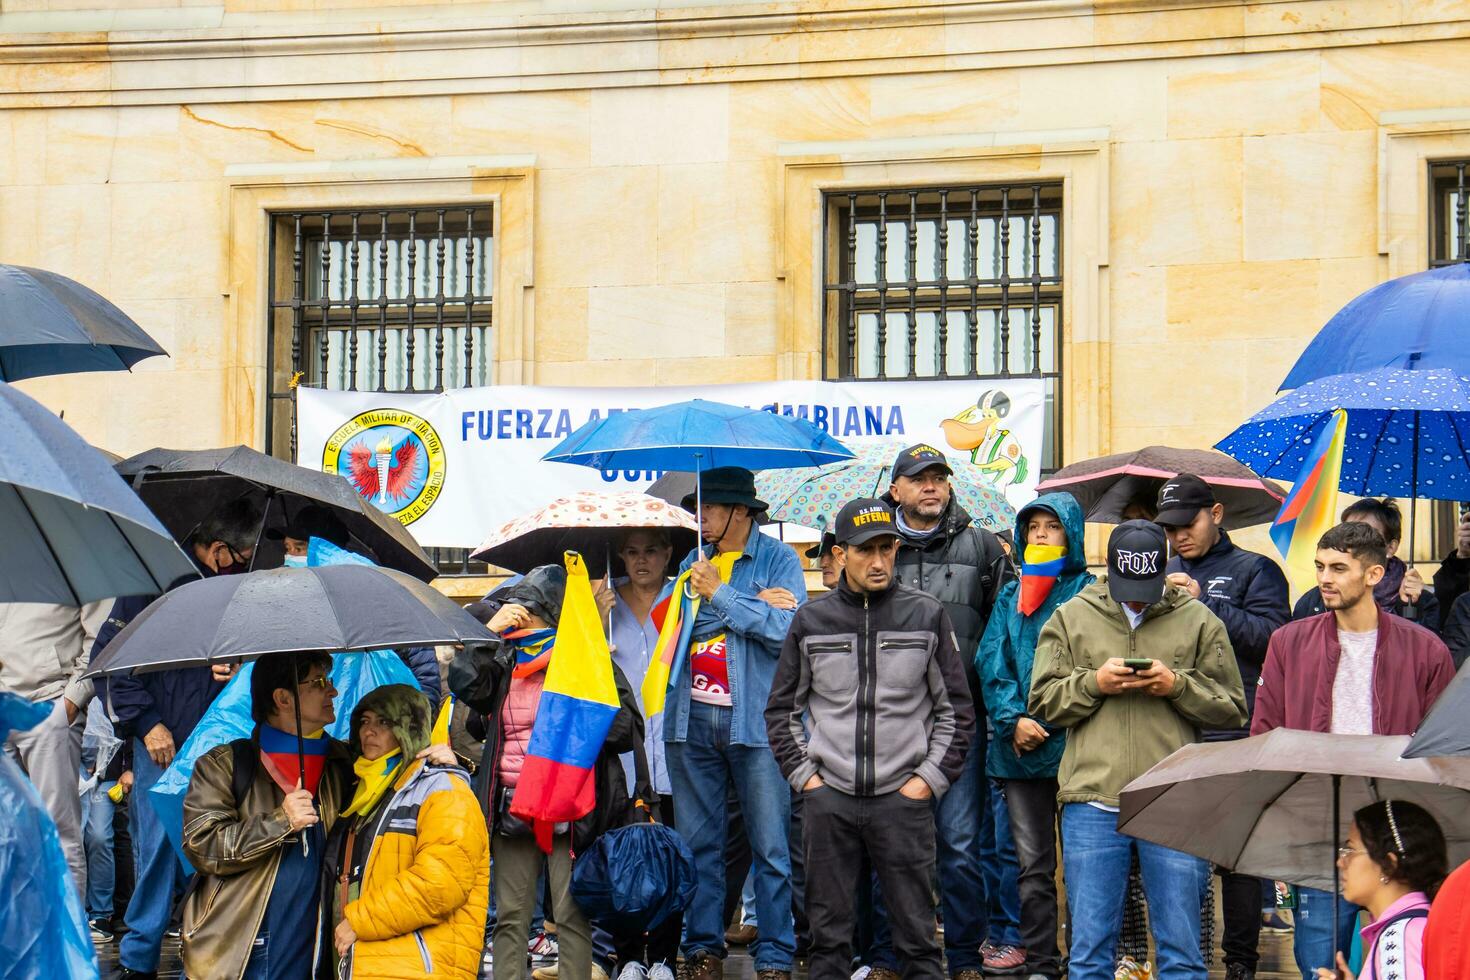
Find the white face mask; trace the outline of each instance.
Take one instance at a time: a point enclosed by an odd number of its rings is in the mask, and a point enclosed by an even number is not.
[[[308,566],[308,561],[307,556],[286,555],[284,559],[284,567],[299,568],[303,568]]]

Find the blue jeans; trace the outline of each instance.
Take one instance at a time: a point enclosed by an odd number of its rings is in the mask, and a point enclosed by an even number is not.
[[[1005,798],[994,779],[985,780],[990,805],[982,813],[982,865],[989,907],[987,939],[994,944],[1020,946],[1021,940],[1019,928],[1020,904],[1018,881],[1019,863],[1011,833],[1010,821]]]
[[[1138,853],[1151,930],[1155,941],[1159,980],[1206,980],[1207,973],[1200,947],[1201,929],[1200,900],[1208,880],[1209,865],[1196,857],[1117,833],[1117,814],[1083,803],[1070,803],[1062,807],[1061,825],[1063,862],[1072,933],[1069,980],[1113,980],[1115,947],[1122,924],[1124,899],[1132,853]]]
[[[191,874],[182,863],[154,811],[149,792],[163,773],[149,755],[141,739],[134,739],[134,789],[129,800],[130,824],[136,856],[135,889],[125,916],[128,931],[120,943],[119,960],[122,965],[139,972],[155,972],[158,967],[161,943],[170,921],[175,898],[184,888]]]
[[[1360,907],[1340,899],[1336,937],[1331,928],[1333,897],[1328,891],[1297,887],[1297,907],[1293,917],[1294,934],[1293,947],[1295,962],[1305,980],[1315,980],[1317,967],[1335,967],[1335,952],[1339,950],[1347,955],[1351,949],[1354,930],[1357,926]]]
[[[86,908],[89,919],[110,920],[113,916],[113,903],[115,870],[112,823],[115,805],[106,793],[116,785],[115,781],[101,781],[82,797],[83,842],[88,866]]]
[[[734,784],[752,852],[758,937],[752,949],[755,970],[792,970],[795,947],[788,834],[791,794],[769,747],[730,744],[731,708],[690,702],[686,742],[667,742],[667,757],[675,798],[678,802],[678,828],[694,855],[697,878],[696,892],[685,916],[683,951],[687,957],[702,951],[723,957],[725,923],[721,921],[725,895],[724,854],[727,815],[726,784]]]

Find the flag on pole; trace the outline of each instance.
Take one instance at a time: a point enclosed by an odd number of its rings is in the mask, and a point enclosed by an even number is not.
[[[595,804],[595,764],[620,705],[607,640],[602,628],[584,562],[579,554],[567,551],[564,558],[568,573],[564,600],[555,643],[521,773],[511,803],[511,813],[531,823],[540,848],[550,854],[555,823],[572,822],[590,813]]]
[[[641,688],[641,697],[646,719],[658,714],[664,709],[670,677],[676,674],[676,662],[688,648],[701,597],[688,588],[689,571],[684,571],[675,581],[669,594],[652,610],[651,618],[659,628],[659,634],[653,654]]]
[[[1315,557],[1317,543],[1321,535],[1337,523],[1337,498],[1345,439],[1347,413],[1338,408],[1320,433],[1271,527],[1270,536],[1285,560],[1287,573],[1294,587],[1302,593],[1316,586]]]

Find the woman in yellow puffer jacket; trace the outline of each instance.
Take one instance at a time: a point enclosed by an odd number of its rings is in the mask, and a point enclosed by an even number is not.
[[[336,955],[345,960],[334,975],[369,980],[406,980],[428,976],[475,979],[480,971],[489,883],[489,847],[483,816],[464,770],[429,766],[413,757],[430,742],[429,702],[420,692],[406,685],[387,685],[370,692],[353,710],[351,744],[357,755],[358,790],[336,826],[327,850]]]

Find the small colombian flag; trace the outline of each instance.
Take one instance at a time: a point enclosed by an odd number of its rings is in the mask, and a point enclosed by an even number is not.
[[[1270,536],[1284,557],[1288,576],[1298,591],[1305,592],[1316,586],[1315,556],[1318,539],[1336,522],[1337,497],[1345,438],[1347,416],[1345,410],[1337,409],[1317,438],[1271,527]]]
[[[1024,549],[1018,596],[1018,609],[1022,615],[1029,616],[1043,604],[1064,568],[1066,552],[1065,546],[1028,544]]]
[[[595,804],[595,763],[620,705],[607,640],[602,628],[584,562],[578,553],[566,552],[565,561],[568,572],[564,603],[552,656],[518,784],[511,802],[511,813],[531,823],[540,848],[550,854],[555,823],[575,821],[590,812]]]
[[[659,634],[652,657],[641,688],[641,695],[646,717],[650,718],[664,710],[670,678],[676,674],[676,662],[688,648],[701,598],[688,587],[689,571],[685,571],[676,579],[668,596],[651,611],[651,618],[659,628]]]

